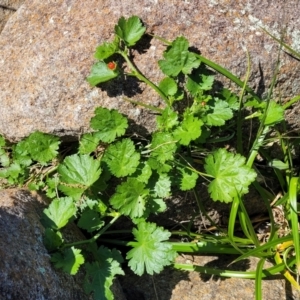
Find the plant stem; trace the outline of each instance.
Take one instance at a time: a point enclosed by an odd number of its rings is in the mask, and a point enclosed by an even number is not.
[[[188,264],[178,264],[174,263],[173,267],[180,270],[193,271],[199,272],[205,274],[209,274],[221,276],[226,277],[236,278],[247,279],[255,279],[256,273],[255,271],[242,272],[242,271],[223,270],[213,269],[215,268],[210,268]],[[262,278],[266,278],[270,276],[270,275],[274,275],[276,274],[284,268],[284,265],[282,264],[279,269],[278,266],[277,266],[262,270]]]
[[[235,255],[237,254],[241,254],[241,252],[237,250],[232,247],[224,245],[220,245],[219,243],[205,242],[199,241],[201,242],[165,242],[168,244],[172,245],[173,250],[177,252],[187,253],[200,254],[204,254],[208,253],[215,254],[231,254]],[[123,246],[127,246],[129,242],[127,241],[118,240],[112,239],[102,239],[101,237],[100,241],[103,242],[116,245]]]
[[[290,208],[290,212],[289,216],[291,224],[294,247],[296,259],[296,263],[297,273],[300,274],[300,242],[299,233],[298,226],[299,228],[298,222],[297,201],[297,195],[299,191],[298,188],[299,178],[297,177],[293,177],[290,179],[289,186],[289,196]]]
[[[231,254],[235,255],[237,254],[241,254],[241,252],[231,247],[226,246],[219,243],[203,242],[196,242],[198,243],[192,242],[188,243],[184,242],[170,242],[168,243],[172,245],[173,250],[177,252],[189,253],[198,254]]]
[[[299,101],[300,99],[300,95],[298,95],[294,97],[289,101],[283,105],[283,109],[285,110],[291,106],[295,103]]]
[[[95,235],[91,238],[87,240],[84,240],[67,244],[64,244],[64,246],[62,248],[70,247],[79,245],[86,244],[94,242],[110,227],[121,215],[120,213],[116,213],[115,217],[105,226]]]
[[[130,60],[126,52],[122,51],[117,52],[124,58],[130,68],[132,73],[129,73],[129,75],[134,76],[145,83],[151,87],[158,93],[168,106],[170,106],[169,100],[165,94],[159,89],[157,85],[156,85],[140,73],[135,67]]]
[[[300,288],[299,284],[298,283],[286,268],[285,268],[282,270],[281,271],[283,275],[295,288],[299,290]],[[279,252],[277,252],[274,258],[276,263],[278,264],[278,265],[283,263],[282,259],[281,258]]]
[[[243,98],[245,93],[248,80],[249,80],[251,65],[249,52],[247,51],[246,50],[247,58],[247,71],[246,76],[242,90],[240,94],[239,101],[239,107],[237,119],[237,150],[242,156],[243,154],[243,146],[242,129],[243,125],[242,114],[242,108]]]
[[[246,164],[247,166],[252,167],[254,161],[258,153],[259,148],[261,147],[270,128],[269,126],[266,126],[263,130],[261,134],[259,135],[258,136],[255,141],[251,150],[251,152]]]

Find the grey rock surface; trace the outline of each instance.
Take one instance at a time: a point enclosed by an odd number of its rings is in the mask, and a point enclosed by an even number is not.
[[[120,16],[138,15],[148,27],[148,31],[172,41],[181,34],[187,37],[191,45],[200,50],[203,55],[225,67],[242,78],[246,72],[246,58],[245,47],[250,52],[252,67],[250,83],[259,95],[266,95],[268,86],[273,75],[278,53],[278,44],[261,31],[261,26],[278,36],[281,32],[286,31],[286,42],[296,49],[300,50],[300,36],[299,1],[295,0],[282,1],[278,0],[243,1],[211,0],[134,1],[108,0],[96,1],[63,0],[51,1],[30,0],[25,2],[9,20],[0,36],[0,116],[0,133],[12,140],[18,140],[35,130],[74,137],[89,129],[89,121],[93,114],[95,107],[100,106],[119,109],[144,130],[154,130],[154,116],[138,107],[134,107],[123,99],[127,97],[153,105],[162,105],[160,98],[149,88],[132,80],[119,80],[106,84],[101,88],[91,88],[85,80],[94,61],[93,54],[97,45],[112,38],[115,24]],[[157,39],[142,41],[139,48],[135,51],[135,63],[152,81],[157,82],[163,77],[157,65],[157,60],[161,58],[164,47]],[[276,95],[284,102],[288,101],[292,96],[300,93],[299,62],[283,53]],[[298,124],[297,112],[295,108],[289,120]],[[223,79],[223,83],[230,87],[230,83]]]
[[[24,1],[25,0],[0,0],[0,34],[1,32],[9,18],[15,13]]]
[[[23,300],[79,300],[92,299],[83,292],[82,284],[84,277],[84,273],[79,271],[76,276],[71,276],[54,268],[50,262],[50,257],[43,244],[42,238],[44,230],[40,222],[41,213],[46,204],[44,199],[25,190],[0,190],[0,197],[0,289],[0,299]],[[66,238],[75,241],[84,238],[80,233],[75,226],[68,228],[66,234]],[[113,290],[116,300],[125,300],[124,296],[118,282],[115,282]]]

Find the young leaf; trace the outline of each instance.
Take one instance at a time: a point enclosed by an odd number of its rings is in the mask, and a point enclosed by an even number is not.
[[[170,195],[171,187],[171,182],[169,176],[166,174],[160,174],[160,175],[156,181],[155,184],[154,189],[154,193],[156,197],[165,198],[169,196]]]
[[[157,128],[162,131],[168,131],[178,124],[178,116],[176,112],[174,111],[169,107],[168,107],[164,109],[161,115],[157,116],[156,120],[157,124]]]
[[[57,188],[59,183],[59,179],[57,175],[56,173],[56,175],[52,177],[48,177],[45,184],[47,187],[46,195],[51,199],[57,197]]]
[[[187,90],[190,92],[192,96],[196,96],[199,92],[206,90],[211,90],[213,85],[214,80],[214,76],[212,75],[206,75],[201,72],[201,70],[197,69],[190,75],[188,77],[186,85]]]
[[[43,181],[39,181],[35,182],[32,182],[28,183],[27,187],[28,187],[29,190],[33,191],[42,190],[43,187],[45,187],[45,182]]]
[[[12,148],[13,152],[13,159],[11,159],[15,162],[18,162],[21,166],[25,167],[30,165],[32,164],[32,160],[28,152],[25,148],[25,140],[23,140],[18,143],[18,144],[13,146]]]
[[[104,214],[107,208],[104,203],[99,199],[95,200],[91,199],[86,196],[82,199],[81,198],[80,206],[79,206],[82,211],[86,209],[94,210],[96,212],[100,213],[100,215]],[[105,210],[101,211],[99,208],[101,207],[102,208]],[[105,208],[103,207],[105,206]],[[99,206],[100,204],[100,207]]]
[[[284,108],[280,105],[278,104],[274,101],[270,101],[268,108],[267,115],[265,119],[264,124],[266,126],[274,125],[284,120]]]
[[[167,173],[172,169],[172,163],[171,161],[167,162],[163,162],[159,161],[154,157],[150,157],[147,162],[149,166],[150,166],[152,170],[155,170],[158,174]]]
[[[122,136],[125,132],[128,126],[128,122],[126,118],[121,115],[118,111],[114,110],[109,110],[105,108],[99,107],[95,111],[95,116],[91,120],[90,124],[92,129],[99,130],[95,134],[95,136],[100,138],[104,143],[110,143],[114,141],[117,137]]]
[[[95,258],[98,262],[101,262],[112,259],[116,261],[121,264],[122,262],[123,264],[124,260],[120,251],[114,248],[113,249],[109,249],[103,246],[100,246],[97,250],[97,245],[96,243],[92,243],[88,249],[88,250],[92,252]],[[119,275],[124,275],[124,273],[121,269]]]
[[[257,101],[259,100],[255,98],[251,98],[243,105],[246,107],[261,108],[265,108],[266,104],[266,102]]]
[[[181,145],[186,145],[186,146],[193,140],[197,139],[201,134],[201,127],[204,123],[199,119],[198,118],[191,115],[186,115],[180,126],[175,129],[173,134],[175,139],[178,140]]]
[[[139,181],[146,184],[148,183],[148,181],[152,174],[152,170],[150,166],[147,161],[145,162],[141,162],[137,168],[136,173],[134,175],[135,178]]]
[[[55,252],[51,257],[51,262],[53,262],[55,267],[58,268],[62,268],[64,272],[65,272],[71,275],[75,275],[78,271],[80,265],[84,263],[84,258],[82,254],[80,249],[77,249],[73,247],[62,250],[64,251],[62,252],[64,253]]]
[[[0,135],[0,148],[4,147],[6,144],[5,138],[4,137]]]
[[[117,177],[122,177],[130,175],[136,171],[138,164],[139,166],[140,154],[135,151],[135,147],[133,143],[130,139],[124,139],[121,141],[116,143],[109,146],[105,152],[103,157],[103,161],[107,163],[108,166],[111,173]]]
[[[81,215],[81,216],[77,224],[78,226],[79,227],[88,231],[88,232],[92,232],[99,229],[104,226],[105,222],[101,219],[99,213],[98,213],[95,211],[90,209],[86,209]]]
[[[50,228],[46,228],[44,233],[43,242],[48,251],[53,251],[57,249],[63,242],[62,234],[58,231],[56,231]]]
[[[178,89],[177,85],[174,79],[170,78],[171,77],[166,77],[159,83],[159,87],[163,92],[164,94],[168,96],[172,96],[175,95]]]
[[[201,79],[202,77],[202,82],[200,84],[201,89],[204,90],[211,90],[213,85],[214,80],[214,76],[212,75],[208,75],[202,74]]]
[[[167,206],[164,200],[159,198],[155,199],[151,198],[147,204],[146,211],[146,212],[147,218],[150,213],[157,214],[163,212],[167,209]],[[147,212],[148,214],[147,216]]]
[[[25,171],[24,170],[19,163],[15,162],[10,165],[10,166],[6,168],[0,169],[0,178],[6,178],[12,184],[16,182],[18,182],[19,177],[24,174]],[[19,183],[21,183],[20,181]]]
[[[176,252],[172,249],[172,245],[164,242],[168,240],[171,235],[168,231],[163,229],[162,227],[158,227],[153,223],[147,223],[142,221],[138,223],[137,228],[133,229],[133,234],[135,238],[136,242],[129,242],[128,245],[134,247],[127,254],[126,258],[130,259],[128,264],[134,273],[141,276],[145,273],[145,269],[148,274],[153,275],[154,273],[158,273],[163,270],[164,267],[170,265],[176,257]]]
[[[104,43],[96,48],[96,53],[95,51],[94,57],[99,60],[103,60],[110,57],[111,56],[118,50],[118,46],[117,43],[114,42],[110,43],[104,42]]]
[[[31,134],[24,140],[18,144],[17,149],[18,152],[28,153],[33,160],[37,161],[42,164],[45,164],[50,161],[57,156],[60,142],[58,137],[40,132],[37,131]]]
[[[77,154],[66,157],[63,163],[59,165],[58,170],[60,176],[60,183],[58,189],[65,193],[67,195],[73,197],[76,201],[80,198],[83,192],[87,189],[92,186],[93,183],[97,181],[101,173],[100,165],[99,161],[94,159],[88,155],[80,155]]]
[[[268,166],[272,167],[276,169],[283,170],[288,170],[289,168],[289,164],[278,159],[274,159],[268,163]]]
[[[223,100],[216,98],[216,101],[214,102],[214,106],[212,107],[213,111],[212,113],[208,113],[206,117],[206,121],[207,125],[214,126],[221,126],[225,124],[225,120],[226,121],[232,118],[233,116],[232,110],[229,107],[228,103]]]
[[[212,199],[216,201],[218,200],[227,203],[232,201],[233,197],[240,196],[248,192],[248,186],[256,179],[256,174],[254,170],[249,167],[245,164],[245,158],[238,154],[234,155],[233,153],[228,152],[224,149],[220,148],[206,158],[204,167],[208,175],[215,177],[210,183],[208,189],[210,193]]]
[[[236,94],[232,93],[229,89],[223,88],[220,94],[221,97],[228,103],[229,107],[233,110],[238,110],[239,108],[239,100]]]
[[[123,17],[120,18],[117,25],[115,27],[115,32],[117,36],[124,41],[127,46],[131,46],[135,45],[138,40],[142,37],[146,29],[142,24],[140,19],[136,16],[132,16],[127,20]]]
[[[0,135],[0,165],[4,167],[8,167],[10,163],[9,155],[6,152],[4,148],[6,145],[5,139]]]
[[[167,133],[161,133],[157,132],[159,133],[154,133],[153,136],[151,146],[152,153],[151,151],[151,157],[155,158],[158,162],[163,163],[167,161],[168,160],[173,160],[174,158],[174,154],[177,148],[175,139],[171,134]]]
[[[0,165],[4,167],[8,167],[10,163],[10,160],[8,155],[3,151],[2,150],[1,148],[0,150]]]
[[[118,68],[117,68],[114,70],[109,69],[106,63],[102,61],[99,62],[95,63],[92,67],[91,73],[90,74],[87,78],[87,80],[90,84],[91,86],[95,86],[99,84],[110,80],[117,77],[119,74]]]
[[[84,282],[84,288],[87,294],[93,292],[94,296],[94,299],[105,300],[113,300],[114,298],[113,294],[110,289],[111,286],[116,275],[125,275],[121,268],[120,263],[115,257],[114,253],[105,247],[101,246],[98,250],[96,254],[98,258],[96,262],[90,263],[85,263],[86,275]]]
[[[131,218],[135,218],[142,217],[144,212],[147,198],[149,194],[149,190],[145,189],[145,185],[134,178],[128,178],[127,181],[119,185],[115,194],[111,197],[110,202],[113,207],[117,210],[119,210],[122,214],[130,216]]]
[[[180,181],[180,189],[183,191],[187,191],[192,189],[196,186],[197,178],[198,180],[198,175],[197,173],[185,168],[178,168],[181,174]]]
[[[183,37],[178,37],[172,44],[171,46],[167,48],[163,55],[165,59],[158,62],[162,72],[168,76],[172,76],[172,77],[176,76],[181,72],[185,74],[190,74],[193,68],[198,68],[200,64],[200,60],[196,57],[194,53],[188,51],[189,45],[187,39]]]
[[[79,153],[82,154],[89,154],[95,151],[99,143],[100,139],[99,137],[92,133],[85,133],[81,138],[79,144]]]
[[[76,211],[76,207],[74,202],[72,198],[68,197],[57,199],[56,199],[51,202],[48,208],[44,209],[41,221],[42,221],[42,223],[45,227],[50,228],[57,230],[65,226],[71,218],[75,215]]]

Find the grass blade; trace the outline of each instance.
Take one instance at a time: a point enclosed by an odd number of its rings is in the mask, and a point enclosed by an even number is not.
[[[246,51],[247,57],[247,69],[246,76],[242,90],[240,94],[239,101],[239,106],[237,118],[237,152],[243,155],[243,140],[242,135],[243,137],[242,130],[243,126],[242,113],[242,108],[243,100],[246,89],[247,83],[249,79],[251,67],[250,56],[248,51]]]
[[[179,264],[175,263],[173,266],[177,269],[189,271],[194,271],[206,274],[216,275],[226,277],[236,278],[247,279],[255,279],[256,275],[256,271],[250,271],[246,272],[238,271],[226,270],[222,270],[200,266],[198,266],[190,264]],[[261,278],[263,279],[277,274],[285,269],[285,265],[281,261],[281,263],[269,268],[261,270]],[[289,261],[290,265],[294,263],[294,260],[293,259]]]
[[[265,258],[264,258],[259,261],[259,262],[256,269],[255,282],[255,299],[257,300],[261,300],[262,298],[262,278],[263,272],[262,274],[264,264],[265,262]]]
[[[241,198],[239,202],[240,207],[239,214],[240,224],[244,232],[248,238],[252,240],[256,247],[259,247],[260,245],[256,234],[250,219],[242,200]]]
[[[296,259],[296,263],[297,273],[300,274],[300,249],[299,238],[298,223],[297,204],[297,200],[298,182],[299,178],[297,177],[292,177],[289,184],[289,190],[290,210],[290,216],[294,246]]]
[[[296,58],[300,59],[300,53],[296,51],[292,48],[286,44],[280,39],[277,38],[266,30],[266,29],[261,27],[262,30],[268,35],[276,41],[283,47],[289,51],[291,53],[287,53],[289,54],[296,57]]]
[[[286,268],[286,266],[281,272],[286,279],[297,289],[299,290],[300,288],[299,284],[297,282],[291,274]],[[277,252],[274,258],[276,263],[279,264],[283,264],[282,260],[280,256],[279,252]]]
[[[251,256],[260,257],[264,257],[269,256],[272,254],[264,251],[269,251],[280,244],[285,242],[289,242],[292,241],[292,237],[290,235],[280,238],[279,238],[273,241],[270,241],[256,248],[245,253],[233,261],[236,262],[242,260]]]
[[[223,75],[242,88],[254,97],[255,99],[260,100],[260,99],[252,89],[241,80],[229,71],[221,66],[213,62],[201,55],[197,54],[195,54],[202,62],[219,73]]]

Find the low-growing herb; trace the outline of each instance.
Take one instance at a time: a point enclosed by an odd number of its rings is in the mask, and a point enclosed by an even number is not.
[[[237,276],[235,272],[176,264],[175,259],[178,252],[241,254],[239,260],[251,255],[267,258],[273,262],[277,269],[264,270],[261,263],[258,269],[261,275],[256,277],[258,281],[270,274],[283,272],[293,285],[299,287],[290,273],[294,272],[299,275],[300,263],[300,249],[292,244],[297,242],[298,228],[281,236],[275,224],[270,203],[271,194],[266,185],[260,185],[258,168],[254,166],[254,160],[260,150],[282,187],[283,198],[272,205],[283,206],[292,226],[297,227],[297,205],[295,201],[299,188],[297,175],[293,170],[289,144],[275,126],[284,121],[284,107],[273,99],[261,99],[243,82],[228,71],[191,50],[187,39],[181,36],[170,42],[164,40],[167,46],[158,65],[163,74],[161,82],[154,83],[134,65],[132,49],[147,32],[139,17],[133,16],[128,19],[121,17],[114,29],[114,39],[97,47],[95,54],[96,61],[87,80],[93,87],[123,75],[134,77],[150,86],[164,102],[164,108],[159,108],[133,100],[129,101],[148,109],[153,109],[157,115],[155,131],[142,139],[129,137],[127,117],[116,110],[98,107],[90,122],[91,132],[82,134],[76,154],[59,155],[60,139],[52,135],[36,132],[15,145],[10,144],[0,136],[0,182],[3,187],[17,185],[44,192],[52,201],[44,211],[41,221],[45,228],[44,242],[51,255],[53,265],[74,276],[83,265],[86,276],[83,284],[86,292],[93,294],[94,299],[114,299],[110,288],[116,275],[125,275],[121,265],[125,260],[119,249],[104,247],[103,242],[127,247],[125,258],[132,271],[138,275],[159,273],[166,266],[173,265],[178,269],[195,270],[226,276]],[[221,233],[220,237],[194,233],[189,230],[173,232],[148,220],[149,216],[165,211],[168,206],[166,199],[178,190],[185,191],[193,190],[195,197],[195,205]],[[259,244],[255,231],[244,205],[244,197],[252,186],[256,188],[268,208],[270,220],[270,236],[263,246]],[[207,214],[197,192],[199,185],[205,185],[211,200],[232,203],[227,231],[221,228]],[[249,148],[235,147],[233,127],[256,117],[260,125],[256,135]],[[132,221],[132,227],[127,230],[128,238],[113,238],[112,231],[108,240],[108,231],[122,215]],[[243,89],[240,97],[226,88],[219,89],[215,88],[214,72],[224,75]],[[274,127],[275,139],[280,140],[284,156],[282,160],[268,156],[266,152],[269,134]],[[85,233],[86,239],[79,241],[66,241],[62,229],[73,221]],[[190,241],[181,243],[170,242],[171,236],[185,236]],[[242,237],[234,235],[237,218],[242,229]],[[238,272],[242,278],[256,278],[253,272]],[[237,144],[244,146],[243,136],[239,133]],[[296,270],[291,248],[296,249]],[[242,121],[241,112],[246,115]],[[280,257],[285,259],[284,265]]]

